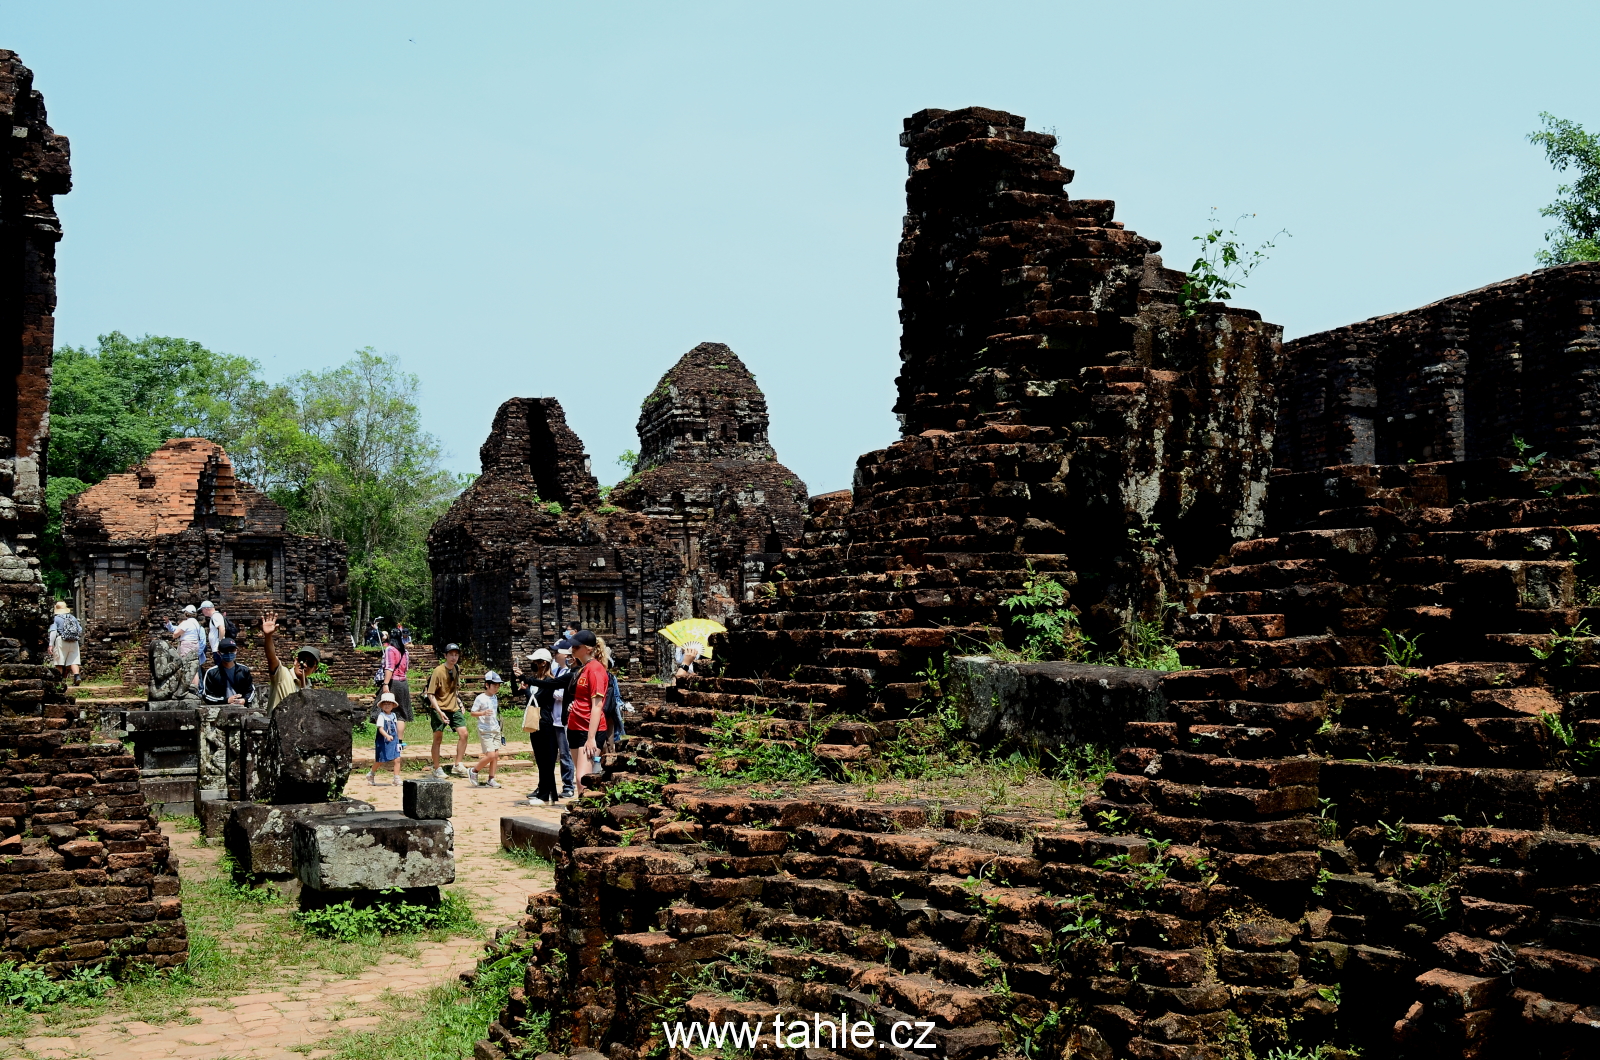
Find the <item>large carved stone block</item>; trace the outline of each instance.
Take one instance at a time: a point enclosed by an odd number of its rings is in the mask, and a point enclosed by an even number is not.
[[[289,876],[295,873],[293,831],[296,822],[310,818],[365,813],[374,810],[370,804],[355,800],[279,805],[249,802],[235,805],[223,830],[224,844],[239,871],[253,875]]]
[[[352,735],[358,711],[343,693],[319,689],[302,689],[280,703],[271,715],[261,759],[262,787],[260,800],[279,804],[321,802],[342,793],[352,763]]]
[[[449,820],[418,820],[393,812],[373,812],[340,817],[309,817],[296,822],[294,829],[294,854],[299,877],[304,887],[321,892],[403,889],[440,886],[454,882],[453,828]]]

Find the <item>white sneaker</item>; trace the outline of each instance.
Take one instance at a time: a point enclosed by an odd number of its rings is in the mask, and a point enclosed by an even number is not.
[[[433,769],[432,776],[435,779],[448,779],[445,770],[441,767]]]
[[[369,784],[376,786],[378,782],[373,771],[369,770],[367,777]]]
[[[495,778],[491,777],[483,785],[492,788],[501,788],[502,786]]]
[[[470,784],[474,786],[479,786],[480,783],[476,769],[469,768],[466,774]]]
[[[473,771],[469,770],[465,767],[458,765],[452,766],[452,774],[458,777],[471,779]]]

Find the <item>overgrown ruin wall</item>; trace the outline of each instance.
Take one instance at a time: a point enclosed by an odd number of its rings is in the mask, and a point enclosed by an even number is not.
[[[765,1022],[844,1012],[877,1025],[870,1047],[811,1041],[826,1056],[918,1055],[883,1041],[893,1022],[931,1021],[935,1057],[1230,1058],[1290,1049],[1332,1057],[1581,1057],[1600,1049],[1600,716],[1600,592],[1587,572],[1600,544],[1586,393],[1597,271],[1589,265],[1544,271],[1420,310],[1301,340],[1280,376],[1275,331],[1242,311],[1181,306],[1150,245],[1110,222],[1109,205],[1068,203],[1049,141],[1012,116],[976,110],[920,113],[908,123],[910,210],[902,249],[902,442],[860,459],[854,491],[815,499],[803,538],[727,639],[724,677],[687,684],[647,709],[598,802],[566,814],[555,891],[533,897],[524,927],[537,955],[479,1057],[490,1060],[521,1047],[522,1015],[550,1010],[556,1044],[636,1060],[663,1047],[661,1021]],[[764,736],[839,764],[870,761],[936,693],[925,664],[1006,624],[1002,601],[1024,585],[1028,563],[1061,579],[1095,637],[1165,601],[1188,604],[1177,625],[1185,671],[1031,674],[1083,685],[1056,705],[1107,706],[1116,766],[1075,821],[922,800],[876,801],[858,785],[809,786],[792,797],[710,793],[694,778],[653,789],[644,779],[707,763],[730,712],[772,711]],[[1508,459],[1513,434],[1551,455],[1531,467]],[[1274,422],[1285,439],[1268,489]]]
[[[0,568],[0,641],[5,659],[40,658],[43,649],[45,605],[38,544],[44,528],[44,477],[48,434],[49,372],[52,358],[55,294],[55,245],[62,236],[53,198],[71,190],[68,140],[50,128],[41,94],[33,88],[33,75],[14,52],[0,48],[0,112],[7,133],[0,141]]]
[[[1060,581],[1098,653],[1115,654],[1143,623],[1162,623],[1169,605],[1185,605],[1204,587],[1206,570],[1235,542],[1258,534],[1264,524],[1280,331],[1249,310],[1180,304],[1181,275],[1162,267],[1156,245],[1113,221],[1111,201],[1068,199],[1053,136],[1026,132],[1022,117],[981,108],[920,112],[905,122],[908,210],[899,259],[903,328],[898,405],[906,437],[857,461],[853,494],[815,506],[798,546],[785,551],[782,571],[744,609],[742,628],[728,636],[729,675],[692,694],[691,703],[714,709],[754,705],[798,719],[813,705],[879,718],[907,714],[924,691],[920,671],[947,652],[969,650],[1008,626],[1004,601],[1027,585],[1030,568]]]

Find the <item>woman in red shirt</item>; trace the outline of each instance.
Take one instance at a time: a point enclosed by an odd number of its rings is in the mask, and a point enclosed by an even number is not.
[[[600,771],[600,746],[605,737],[597,735],[608,730],[603,706],[609,689],[610,676],[599,655],[599,640],[591,630],[580,630],[569,639],[573,647],[574,666],[579,670],[572,694],[567,697],[566,715],[578,786],[578,793],[581,798],[585,778]]]

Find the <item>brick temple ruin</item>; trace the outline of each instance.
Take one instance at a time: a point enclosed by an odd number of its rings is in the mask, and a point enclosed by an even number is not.
[[[63,503],[63,528],[75,575],[75,608],[86,629],[85,664],[103,666],[160,631],[163,618],[179,620],[182,607],[210,599],[244,630],[268,610],[277,612],[286,637],[302,642],[325,643],[347,639],[347,548],[342,542],[288,531],[286,510],[236,476],[229,456],[218,443],[198,438],[174,438],[132,469],[109,477]]]
[[[513,398],[502,404],[480,453],[482,472],[429,533],[429,558],[434,577],[434,640],[460,642],[495,667],[555,641],[570,622],[604,635],[628,672],[647,677],[663,667],[656,630],[687,616],[730,618],[801,529],[805,500],[804,482],[778,462],[769,441],[766,401],[748,370],[728,346],[705,342],[682,356],[644,400],[639,421],[641,456],[635,472],[603,499],[588,456],[555,398]]]
[[[97,964],[118,971],[131,964],[168,968],[182,964],[188,951],[175,862],[141,789],[135,761],[118,742],[104,742],[95,731],[94,720],[65,694],[43,657],[47,614],[37,546],[45,523],[44,502],[55,291],[55,245],[62,235],[52,199],[71,190],[68,141],[52,131],[31,71],[9,50],[0,49],[0,110],[9,134],[0,139],[0,360],[10,384],[0,388],[0,961],[36,963],[57,974]]]
[[[1547,269],[1428,307],[1281,344],[1278,330],[1244,309],[1184,303],[1154,244],[1113,222],[1110,202],[1068,200],[1052,137],[1027,132],[1018,116],[972,108],[918,113],[906,122],[908,212],[901,249],[903,439],[858,461],[854,491],[814,500],[801,536],[726,638],[721,675],[677,688],[649,710],[609,777],[664,782],[652,800],[634,786],[564,816],[554,891],[532,896],[520,938],[534,953],[525,978],[476,1056],[496,1060],[522,1048],[522,1017],[548,1011],[555,1048],[639,1060],[663,1048],[661,1020],[764,1023],[768,1053],[774,1018],[871,1020],[876,1041],[811,1040],[812,1058],[920,1055],[885,1038],[894,1022],[928,1021],[934,1057],[1242,1058],[1284,1048],[1329,1057],[1583,1057],[1600,1049],[1600,708],[1600,594],[1592,586],[1600,518],[1589,437],[1600,276],[1591,264]],[[719,719],[760,710],[773,742],[823,729],[818,758],[867,766],[938,694],[954,698],[970,739],[999,748],[1106,742],[1116,766],[1075,820],[1023,809],[879,799],[846,784],[707,792],[689,768],[709,760]],[[997,638],[1030,567],[1057,577],[1099,647],[1172,610],[1185,671],[954,659],[935,690],[924,667]]]

